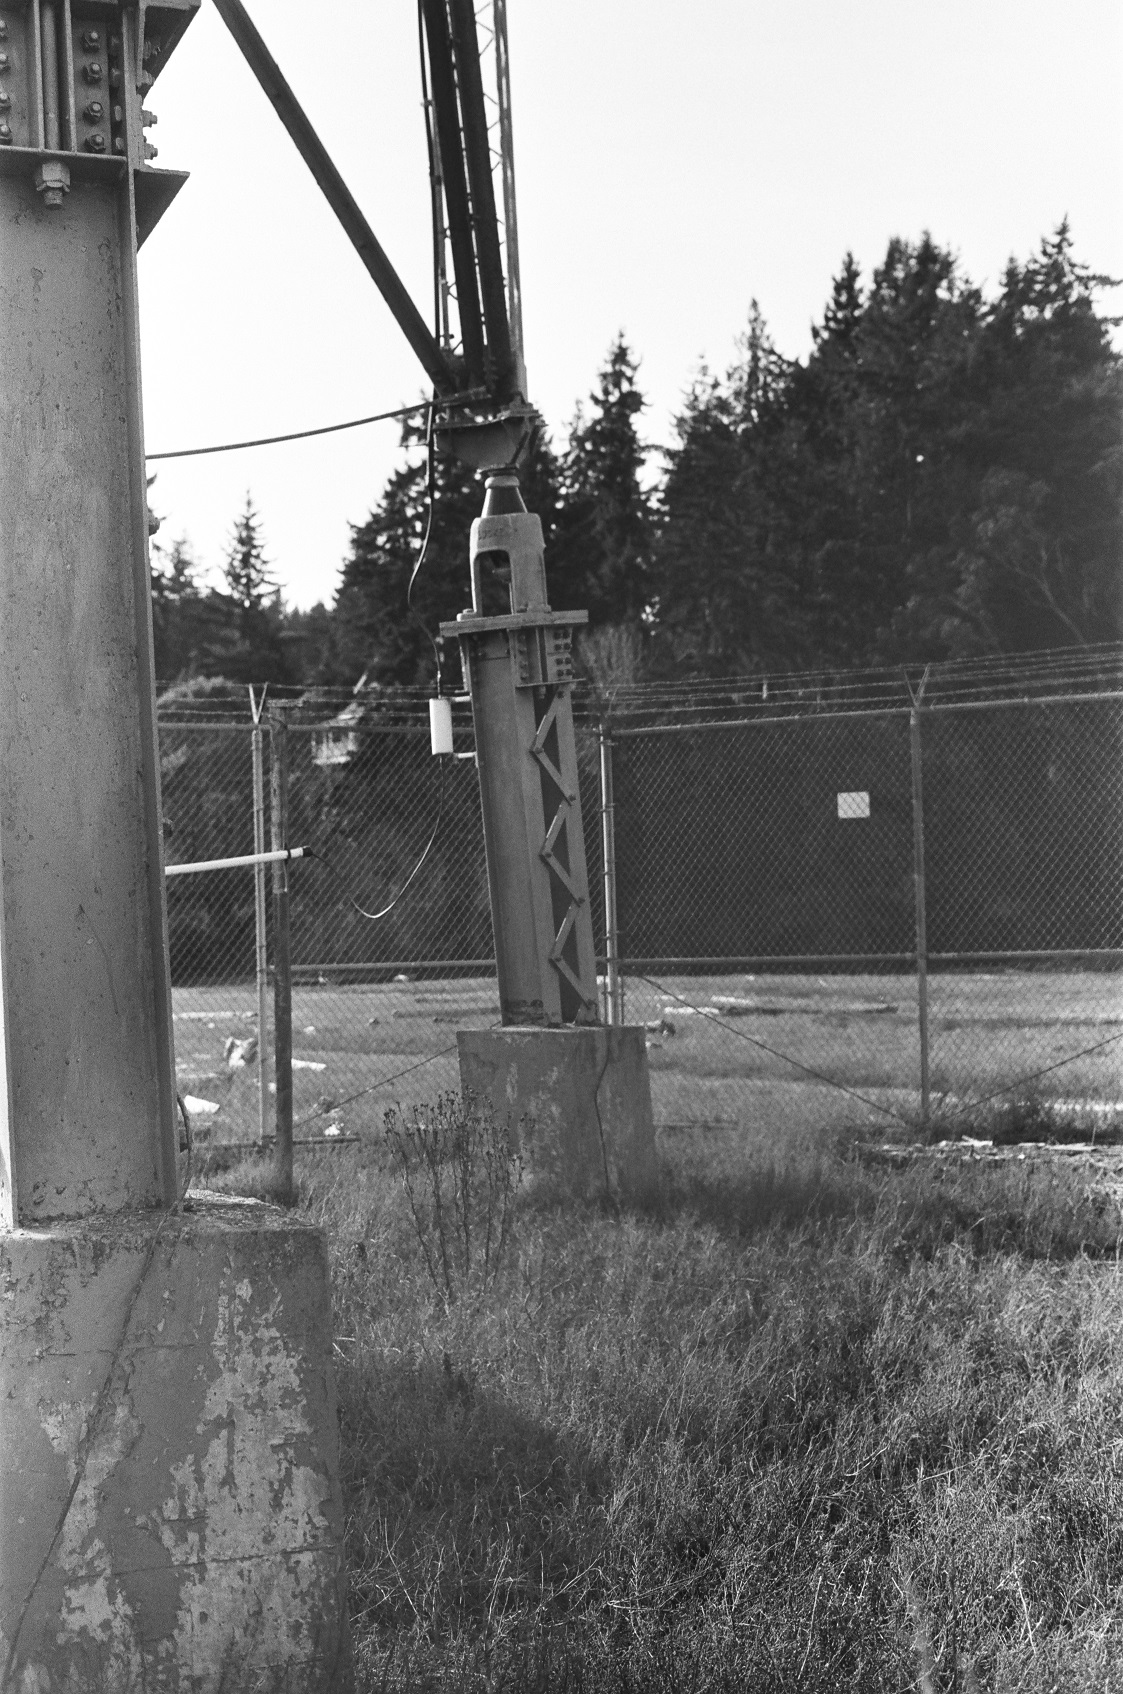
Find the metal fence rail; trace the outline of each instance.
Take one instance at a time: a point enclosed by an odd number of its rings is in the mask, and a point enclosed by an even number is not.
[[[579,757],[594,929],[604,974],[603,1016],[648,1023],[654,1102],[661,1123],[829,1123],[859,1111],[917,1118],[1014,1089],[1103,1107],[1123,1095],[1123,662],[1116,649],[984,669],[945,667],[910,681],[890,673],[620,689],[614,701],[580,700]],[[256,834],[252,719],[237,701],[168,705],[161,715],[161,757],[168,862],[227,857],[302,843],[317,855],[289,865],[295,1134],[374,1130],[389,1103],[456,1086],[455,1029],[498,1019],[486,874],[469,716],[456,711],[457,761],[432,759],[423,700],[337,702],[308,695],[287,717],[290,805],[286,841],[263,840],[259,787]],[[252,870],[234,869],[167,881],[180,1089],[210,1103],[217,1138],[260,1139],[270,1118],[268,1067],[243,1059],[253,1037],[269,1050],[272,996],[257,996],[259,944],[274,958],[271,911],[263,924]],[[440,811],[441,829],[424,867],[382,920],[363,918],[390,902],[418,860]],[[273,730],[264,730],[261,779],[267,786]]]

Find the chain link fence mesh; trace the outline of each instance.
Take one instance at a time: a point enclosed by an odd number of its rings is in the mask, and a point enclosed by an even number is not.
[[[922,1043],[918,951],[927,955],[927,1051],[932,1111],[954,1113],[1003,1089],[1109,1108],[1123,1093],[1123,698],[1116,656],[1091,679],[1050,672],[1002,673],[983,682],[962,671],[931,679],[915,723],[902,682],[801,679],[691,692],[630,688],[605,712],[579,696],[578,748],[594,932],[602,962],[608,951],[600,735],[607,722],[614,781],[617,926],[628,1021],[647,1024],[655,1119],[663,1125],[769,1121],[776,1129],[921,1116]],[[288,843],[316,853],[290,865],[295,1137],[312,1142],[378,1131],[388,1104],[425,1099],[457,1085],[456,1030],[498,1022],[485,856],[469,713],[457,708],[454,760],[431,758],[423,701],[343,706],[308,695],[287,717],[290,772]],[[167,879],[178,1076],[216,1141],[248,1142],[271,1135],[271,982],[263,1031],[258,1031],[253,870],[233,869]],[[185,863],[254,851],[252,725],[233,702],[205,711],[164,708],[160,748],[168,861]],[[917,835],[922,832],[926,934],[917,934]],[[421,868],[403,891],[440,814],[440,830]],[[267,847],[271,742],[263,747]]]

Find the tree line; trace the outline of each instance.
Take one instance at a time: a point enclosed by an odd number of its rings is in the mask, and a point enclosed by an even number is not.
[[[578,409],[562,449],[540,440],[523,477],[526,504],[543,518],[552,605],[589,609],[583,657],[592,675],[728,674],[923,661],[1082,644],[1123,638],[1123,365],[1097,297],[1110,281],[1076,259],[1065,223],[1025,263],[1012,260],[990,298],[964,275],[955,255],[930,239],[894,240],[868,280],[847,253],[804,360],[781,356],[755,303],[729,370],[695,375],[665,448],[644,442],[639,361],[621,334],[612,345],[587,406]],[[482,502],[478,479],[449,458],[427,463],[422,424],[403,425],[404,456],[363,524],[355,525],[333,605],[288,609],[270,576],[260,525],[249,497],[236,522],[220,588],[205,589],[186,540],[154,553],[153,596],[157,673],[165,681],[210,677],[307,685],[432,684],[435,625],[462,610],[468,595],[467,532]],[[407,606],[407,588],[427,529],[425,562]]]

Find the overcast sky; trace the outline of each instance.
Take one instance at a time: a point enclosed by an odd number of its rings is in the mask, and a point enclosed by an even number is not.
[[[647,439],[667,443],[681,396],[700,360],[724,370],[755,296],[782,352],[801,357],[847,248],[869,274],[893,234],[916,240],[924,229],[955,250],[973,281],[995,285],[1009,254],[1024,257],[1067,214],[1079,258],[1123,276],[1123,10],[1116,0],[850,0],[678,0],[508,0],[528,385],[557,442],[619,329],[640,358]],[[207,0],[151,95],[160,163],[193,175],[140,254],[147,448],[155,451],[311,427],[408,403],[423,394],[422,372],[213,9]],[[428,198],[414,0],[248,0],[250,11],[407,286],[428,316],[431,297]],[[331,601],[352,524],[363,521],[400,456],[397,425],[384,423],[323,440],[161,465],[151,501],[164,520],[161,542],[186,533],[202,563],[216,568],[248,489],[258,509],[277,579],[290,603]]]

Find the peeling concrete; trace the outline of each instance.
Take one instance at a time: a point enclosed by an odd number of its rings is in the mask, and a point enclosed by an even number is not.
[[[202,1199],[193,1215],[141,1212],[0,1237],[0,1689],[25,1690],[218,1694],[243,1688],[325,1694],[350,1688],[327,1265],[323,1235],[263,1205]]]
[[[462,1088],[490,1099],[499,1120],[508,1119],[529,1169],[558,1182],[570,1192],[587,1197],[606,1194],[636,1202],[654,1197],[658,1186],[653,1117],[644,1030],[638,1026],[558,1028],[510,1027],[494,1030],[462,1030],[457,1035]]]

